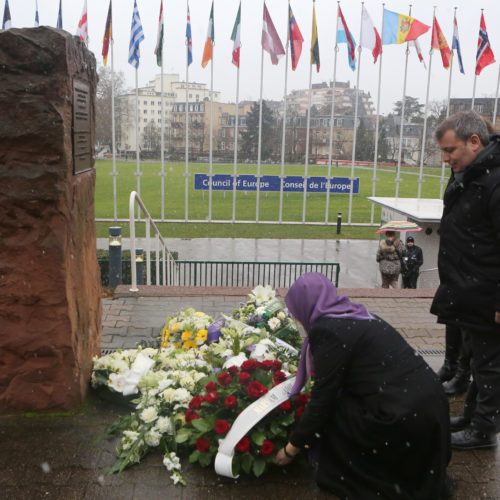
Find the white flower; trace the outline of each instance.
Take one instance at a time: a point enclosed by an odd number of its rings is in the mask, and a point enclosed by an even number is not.
[[[155,427],[159,433],[164,434],[171,434],[173,429],[171,421],[169,417],[159,417],[155,423]]]
[[[261,307],[256,308],[255,312],[256,314],[261,316],[266,312],[266,308],[263,306],[259,306]]]
[[[123,433],[125,437],[131,441],[135,441],[139,437],[139,433],[135,431],[129,430],[125,430]]]
[[[134,384],[130,384],[126,374],[111,373],[109,376],[108,383],[109,387],[110,387],[116,391],[125,394],[123,395],[128,395],[137,392],[137,388]]]
[[[195,381],[189,376],[184,376],[180,381],[181,386],[185,389],[189,390],[190,391],[194,390],[195,385]]]
[[[149,431],[145,433],[145,441],[147,445],[153,447],[157,447],[160,443],[161,435],[155,428],[149,430]]]
[[[284,312],[282,311],[281,311],[277,314],[277,318],[281,320],[281,321],[285,320],[286,316]]]
[[[174,400],[179,402],[180,403],[188,403],[192,398],[192,396],[190,392],[183,388],[180,388],[175,390],[174,396]]]
[[[170,403],[174,401],[175,391],[176,390],[170,387],[163,391],[162,395],[164,399],[167,403]]]
[[[242,364],[243,362],[247,360],[245,353],[241,353],[236,356],[230,357],[232,358],[227,359],[223,366],[225,368],[227,368],[231,366],[235,366],[239,368]]]
[[[253,296],[255,297],[255,301],[257,305],[262,305],[269,301],[275,297],[275,291],[267,284],[264,288],[262,285],[258,285],[252,292]]]
[[[174,473],[174,474],[170,476],[170,477],[174,484],[175,486],[180,480],[180,476],[178,474]]]
[[[146,423],[150,423],[154,421],[158,418],[158,414],[156,408],[155,408],[151,406],[146,408],[140,413],[140,419]]]
[[[278,318],[274,317],[274,318],[269,319],[267,323],[271,330],[275,330],[279,325],[280,327],[281,322]]]

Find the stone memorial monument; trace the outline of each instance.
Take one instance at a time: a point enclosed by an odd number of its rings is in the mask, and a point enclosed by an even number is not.
[[[96,253],[94,210],[94,192],[96,176],[94,166],[94,104],[97,80],[95,59],[82,42],[64,31],[46,27],[31,29],[12,29],[0,32],[0,413],[75,409],[84,400],[92,369],[92,357],[99,353],[101,332],[101,285]]]

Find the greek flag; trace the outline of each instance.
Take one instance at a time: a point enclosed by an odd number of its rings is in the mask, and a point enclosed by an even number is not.
[[[131,34],[129,48],[129,53],[128,62],[138,70],[139,65],[140,51],[139,45],[144,39],[144,35],[137,5],[137,1],[135,0],[131,27]]]

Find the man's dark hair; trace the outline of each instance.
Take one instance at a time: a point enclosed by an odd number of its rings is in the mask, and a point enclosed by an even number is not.
[[[455,133],[458,139],[464,142],[468,140],[472,135],[477,134],[482,145],[485,146],[489,143],[489,137],[487,125],[481,116],[477,113],[473,111],[466,111],[457,113],[451,116],[439,125],[434,135],[439,142],[448,130],[453,130]]]

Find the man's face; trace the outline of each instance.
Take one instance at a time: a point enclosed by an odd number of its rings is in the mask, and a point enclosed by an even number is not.
[[[442,160],[449,164],[454,173],[463,172],[467,166],[471,164],[483,147],[478,136],[474,134],[469,138],[465,142],[457,138],[454,130],[447,130],[438,142],[442,153]]]
[[[414,245],[414,242],[412,241],[408,241],[407,244],[410,248],[411,247]]]

